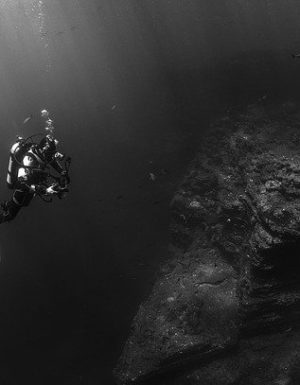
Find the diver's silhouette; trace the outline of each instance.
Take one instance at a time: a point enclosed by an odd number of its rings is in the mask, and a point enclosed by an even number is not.
[[[35,195],[39,196],[45,201],[50,202],[55,194],[60,199],[66,195],[70,181],[68,173],[70,162],[70,158],[57,151],[57,146],[58,142],[53,135],[53,121],[48,118],[46,130],[51,132],[43,137],[38,144],[34,142],[32,138],[42,134],[34,135],[26,139],[19,137],[12,147],[10,153],[7,178],[7,184],[9,188],[14,190],[11,200],[0,203],[3,212],[0,212],[0,223],[14,219],[22,207],[28,206]],[[41,112],[47,113],[46,117],[49,118],[47,110]]]

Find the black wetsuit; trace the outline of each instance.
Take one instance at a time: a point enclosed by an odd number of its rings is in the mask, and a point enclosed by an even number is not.
[[[60,174],[63,170],[58,161],[54,160],[47,164],[41,161],[41,158],[33,151],[29,150],[29,152],[24,156],[23,163],[26,156],[30,156],[32,161],[29,169],[24,165],[26,171],[25,175],[18,177],[17,185],[10,200],[2,203],[3,210],[0,214],[0,223],[10,221],[16,217],[21,208],[29,205],[36,193],[45,194],[48,186],[46,185],[48,172],[45,170],[47,165],[51,165]],[[33,185],[36,191],[33,191],[32,187]]]

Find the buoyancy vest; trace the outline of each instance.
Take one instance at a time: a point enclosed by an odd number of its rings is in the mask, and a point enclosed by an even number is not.
[[[44,161],[41,156],[36,149],[36,147],[35,146],[31,146],[28,151],[24,154],[24,158],[26,156],[30,158],[35,165],[32,167],[36,168],[43,169],[47,166],[46,165],[45,159]]]

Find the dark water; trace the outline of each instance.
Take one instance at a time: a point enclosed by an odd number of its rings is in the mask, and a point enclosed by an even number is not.
[[[111,371],[119,355],[138,305],[150,290],[157,266],[165,259],[168,238],[169,202],[210,121],[234,106],[244,106],[267,94],[268,100],[287,100],[299,96],[300,61],[293,60],[290,54],[300,49],[299,0],[202,0],[142,0],[0,0],[0,111],[1,115],[0,190],[3,199],[10,197],[5,185],[8,151],[16,134],[29,135],[41,130],[40,109],[49,108],[56,125],[56,134],[63,150],[73,157],[71,192],[66,200],[47,205],[37,199],[10,224],[2,225],[0,235],[0,384],[112,384]],[[25,125],[21,123],[30,113],[35,117]],[[151,181],[150,172],[157,178]]]

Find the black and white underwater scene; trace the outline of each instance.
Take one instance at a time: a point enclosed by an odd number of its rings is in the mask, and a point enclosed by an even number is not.
[[[0,0],[0,385],[300,385],[300,0]]]

